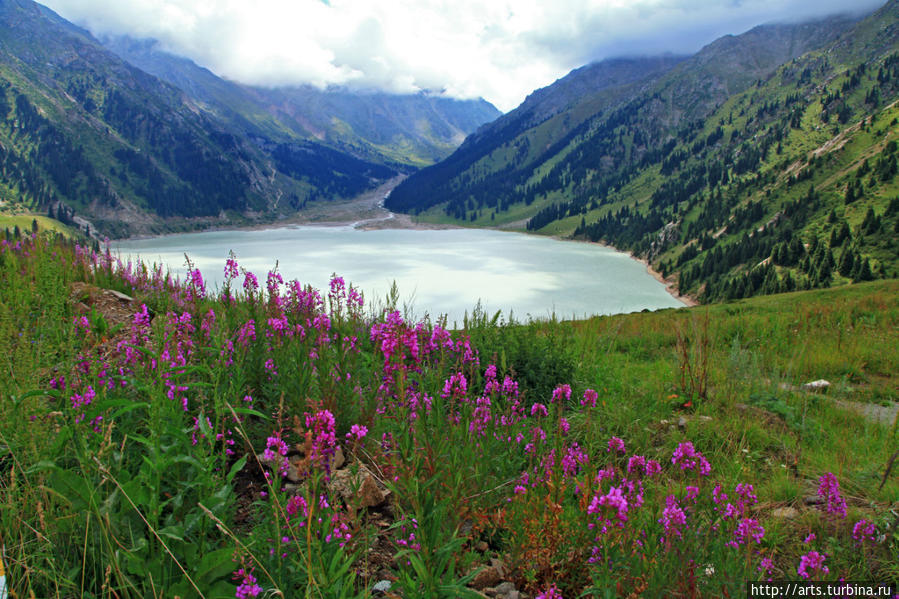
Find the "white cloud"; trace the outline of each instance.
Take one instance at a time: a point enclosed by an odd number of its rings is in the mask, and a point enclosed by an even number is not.
[[[515,107],[531,90],[548,84],[586,62],[621,53],[693,52],[722,34],[739,33],[761,22],[803,19],[847,10],[845,0],[730,0],[496,0],[330,0],[162,0],[42,0],[51,9],[97,33],[157,38],[165,49],[190,58],[218,74],[241,82],[269,86],[301,83],[346,85],[407,93],[424,90],[441,91],[456,97],[484,97],[504,111]],[[862,0],[857,8],[875,8],[878,0]]]

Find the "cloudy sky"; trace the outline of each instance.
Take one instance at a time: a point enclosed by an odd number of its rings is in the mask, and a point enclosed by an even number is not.
[[[309,83],[319,86],[338,85],[410,93],[425,90],[465,98],[482,96],[505,112],[515,107],[533,90],[549,84],[576,67],[608,56],[694,51],[725,33],[740,33],[759,23],[795,21],[846,11],[848,7],[873,10],[882,0],[625,0],[40,0],[56,12],[98,34],[156,38],[164,49],[190,58],[221,76],[245,83],[270,86]]]

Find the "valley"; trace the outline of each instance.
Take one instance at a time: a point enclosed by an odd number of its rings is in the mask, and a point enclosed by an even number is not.
[[[294,598],[319,599],[682,599],[746,597],[757,584],[854,584],[873,595],[893,596],[899,582],[899,3],[779,2],[653,3],[488,3],[205,2],[73,0],[0,0],[0,599]]]

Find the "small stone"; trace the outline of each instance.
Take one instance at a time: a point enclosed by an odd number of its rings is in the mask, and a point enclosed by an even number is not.
[[[681,430],[685,430],[686,427],[688,422],[687,418],[683,416],[680,416],[678,420],[678,426]]]
[[[520,599],[520,592],[517,590],[512,590],[507,593],[505,597],[507,598],[505,599]]]
[[[814,496],[808,496],[804,497],[804,501],[805,505],[820,505],[824,503],[824,499],[821,497],[816,495]]]
[[[670,423],[669,422],[667,419],[664,419],[660,420],[660,425],[665,426],[666,426]]]
[[[829,381],[822,379],[809,382],[802,385],[802,390],[810,392],[824,392],[828,389],[830,385]]]
[[[336,470],[342,468],[346,462],[344,454],[342,448],[338,445],[332,458],[330,466],[331,470]]]
[[[508,570],[502,560],[494,557],[490,559],[490,565],[497,570],[500,577],[504,577],[508,574]]]
[[[514,584],[510,582],[506,581],[499,584],[496,588],[497,593],[502,594],[507,594],[511,592],[516,590]]]
[[[381,593],[385,593],[390,590],[392,585],[389,580],[379,580],[372,588],[373,592]]]
[[[489,549],[489,545],[484,541],[480,541],[475,545],[475,549],[481,553],[485,552]]]
[[[130,302],[134,301],[132,297],[120,292],[115,290],[107,289],[105,293],[109,294],[121,301],[130,303]]]
[[[714,419],[712,417],[705,415],[702,415],[698,416],[698,419],[703,422],[710,422]]]
[[[782,519],[793,519],[799,516],[799,511],[793,507],[785,506],[787,507],[782,507],[772,510],[771,515],[772,517]]]
[[[497,591],[495,588],[491,587],[486,587],[488,588],[483,589],[482,593],[488,597],[496,597],[497,595]]]
[[[470,586],[478,590],[481,590],[495,585],[501,581],[501,577],[495,568],[491,566],[483,568],[477,573],[472,581]]]

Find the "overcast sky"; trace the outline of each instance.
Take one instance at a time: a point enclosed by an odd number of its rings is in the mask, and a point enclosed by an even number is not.
[[[505,112],[515,107],[534,89],[548,85],[578,66],[610,56],[695,51],[723,34],[738,34],[760,23],[802,20],[857,9],[875,9],[883,0],[316,0],[40,0],[55,11],[99,36],[124,34],[157,39],[165,50],[190,58],[219,75],[245,83],[270,86],[309,83],[319,86],[338,85],[410,93],[426,90],[463,98],[482,96]]]

